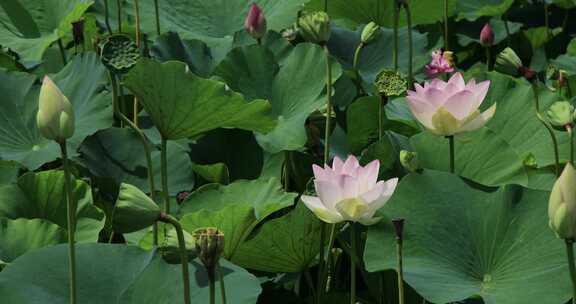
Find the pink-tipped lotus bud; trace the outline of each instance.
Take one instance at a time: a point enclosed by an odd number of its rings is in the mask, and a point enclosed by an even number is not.
[[[267,25],[264,13],[261,9],[257,4],[253,3],[245,20],[244,26],[246,31],[255,39],[261,39],[265,34],[267,29]]]
[[[486,23],[482,29],[480,33],[480,41],[483,46],[489,46],[493,45],[494,41],[494,33],[489,23]]]

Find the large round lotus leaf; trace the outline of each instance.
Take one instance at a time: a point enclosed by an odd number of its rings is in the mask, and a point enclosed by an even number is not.
[[[303,43],[297,45],[282,63],[282,67],[279,69],[273,53],[266,49],[256,45],[239,48],[229,53],[228,57],[216,68],[215,74],[221,77],[232,87],[246,95],[270,100],[272,107],[272,112],[278,119],[278,123],[275,129],[267,134],[258,134],[257,139],[260,145],[268,152],[275,153],[285,150],[296,150],[302,148],[306,143],[307,139],[305,127],[305,121],[311,113],[323,107],[326,102],[326,97],[323,93],[326,85],[326,56],[321,47],[308,43]],[[340,77],[341,71],[340,65],[332,59],[332,77],[333,83]]]
[[[197,228],[208,227],[216,227],[225,233],[225,249],[224,256],[229,259],[233,257],[238,247],[247,238],[254,228],[268,216],[277,211],[293,204],[297,194],[284,192],[279,182],[276,178],[247,181],[238,181],[226,186],[211,184],[205,185],[194,192],[182,204],[180,212],[184,229],[191,233]]]
[[[124,182],[134,185],[146,193],[150,192],[150,187],[148,179],[148,168],[142,143],[138,135],[130,129],[124,128],[110,128],[98,132],[86,139],[79,149],[80,156],[79,161],[90,170],[93,175],[104,178],[111,178],[118,185]],[[171,140],[168,144],[168,157],[169,186],[170,194],[174,195],[181,191],[190,190],[194,185],[194,176],[190,159],[185,150]],[[160,151],[153,145],[149,144],[152,154],[152,162],[156,191],[161,189],[161,180]]]
[[[18,162],[29,169],[36,169],[43,164],[57,159],[60,155],[60,150],[57,144],[42,138],[37,128],[36,119],[38,104],[38,95],[40,86],[34,84],[37,80],[35,76],[23,73],[0,70],[0,91],[4,92],[0,102],[0,106],[4,115],[0,115],[0,158],[7,160],[13,160]],[[77,148],[85,137],[112,125],[111,95],[102,89],[106,78],[106,70],[95,54],[87,54],[80,57],[76,57],[60,72],[51,77],[68,98],[74,107],[76,126],[74,135],[68,142],[70,154],[75,155]]]
[[[200,40],[195,39],[185,40],[181,39],[179,34],[175,32],[168,32],[158,37],[151,49],[152,56],[157,59],[163,62],[166,61],[175,60],[185,62],[193,73],[201,77],[209,77],[214,67],[213,56],[210,49],[205,43]]]
[[[288,272],[295,273],[304,271],[314,263],[319,251],[320,234],[322,225],[315,215],[310,212],[303,204],[299,203],[294,210],[282,217],[265,222],[255,235],[240,245],[232,260],[232,261],[241,266],[250,269],[269,272]]]
[[[425,170],[423,174],[410,174],[402,180],[392,198],[380,213],[389,219],[405,218],[404,265],[404,277],[406,282],[429,301],[435,303],[444,303],[460,301],[478,294],[486,304],[505,304],[528,303],[551,304],[565,303],[571,296],[571,285],[568,273],[564,244],[548,227],[547,204],[549,192],[524,189],[518,186],[508,186],[498,189],[480,189],[451,174]],[[369,227],[364,259],[369,272],[396,268],[395,237],[392,226],[388,220],[377,225]]]
[[[21,218],[13,220],[5,218],[0,218],[0,260],[6,262],[10,262],[19,256],[31,250],[47,246],[67,242],[67,234],[66,230],[51,222],[41,219],[29,219]]]
[[[137,96],[163,137],[167,139],[175,139],[199,136],[211,130],[219,128],[237,128],[266,133],[273,129],[276,122],[270,114],[270,103],[264,100],[257,100],[250,102],[246,102],[241,94],[233,92],[226,88],[224,83],[214,80],[201,78],[191,73],[186,64],[181,62],[173,61],[161,63],[148,59],[142,59],[125,77],[125,85]]]
[[[484,129],[479,131],[455,137],[455,172],[462,176],[486,185],[493,186],[511,184],[528,185],[528,177],[524,166],[524,161],[509,144],[494,132]],[[428,132],[424,132],[413,136],[410,140],[411,145],[418,153],[418,157],[423,167],[427,168],[449,171],[449,142],[446,138],[434,135]]]
[[[0,186],[0,217],[15,219],[23,218],[32,219],[43,219],[53,223],[64,229],[67,229],[67,202],[64,187],[64,171],[51,170],[38,173],[31,172],[19,177],[17,184],[6,185]],[[94,242],[98,240],[98,235],[104,224],[103,213],[92,204],[92,194],[89,184],[76,179],[72,193],[77,201],[77,217],[76,238],[78,242]],[[49,229],[38,233],[51,233]]]
[[[40,61],[45,51],[51,44],[71,32],[72,28],[70,24],[71,22],[80,18],[88,8],[92,5],[93,1],[89,0],[9,0],[11,1],[0,1],[0,45],[6,46],[15,52],[19,54],[21,62],[28,67]]]
[[[81,244],[76,249],[78,288],[77,293],[78,303],[95,304],[139,304],[182,303],[183,299],[181,267],[179,264],[167,264],[157,252],[143,250],[134,246],[102,244]],[[63,244],[30,252],[14,261],[0,273],[0,298],[6,303],[31,304],[41,303],[48,304],[69,304],[68,289],[68,258],[67,245]],[[225,261],[221,260],[226,288],[228,303],[241,304],[255,304],[261,289],[258,279],[241,268]],[[209,291],[207,275],[202,265],[197,259],[189,263],[192,303],[209,303]],[[219,302],[219,295],[215,298]]]

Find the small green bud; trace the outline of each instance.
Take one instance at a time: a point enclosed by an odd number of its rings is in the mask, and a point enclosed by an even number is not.
[[[177,264],[181,263],[181,259],[177,233],[175,229],[171,229],[167,232],[165,240],[161,246],[162,250],[161,250],[163,258],[170,263]],[[186,250],[188,255],[188,259],[190,260],[194,259],[197,255],[195,248],[195,244],[193,236],[186,231],[183,230],[184,237]]]
[[[41,135],[47,139],[54,140],[58,142],[62,142],[72,137],[75,130],[74,110],[67,98],[56,85],[48,76],[44,76],[43,83],[40,91],[39,100],[39,107],[37,115],[37,125]]]
[[[576,171],[571,163],[567,163],[561,175],[555,183],[553,187],[549,200],[548,212],[549,218],[549,224],[552,230],[556,233],[559,238],[566,239],[574,239],[576,236]]]
[[[369,22],[364,28],[361,35],[361,42],[365,45],[369,44],[370,43],[379,36],[380,32],[380,27],[374,22]]]
[[[148,227],[152,225],[160,218],[161,210],[148,196],[136,187],[130,184],[122,183],[120,187],[120,191],[113,211],[112,220],[113,228],[115,232],[124,233],[134,232]]]
[[[400,153],[400,161],[403,167],[410,172],[416,172],[421,170],[421,169],[418,158],[417,152],[413,152],[405,150],[401,150]]]
[[[522,62],[513,49],[508,47],[503,50],[499,55],[498,53],[496,60],[495,69],[500,72],[515,77],[520,75],[520,70],[522,66]]]
[[[200,228],[195,230],[193,234],[195,245],[196,251],[200,259],[206,268],[211,268],[215,267],[220,257],[224,250],[224,234],[216,228]]]
[[[330,20],[329,16],[324,12],[315,12],[303,15],[299,20],[298,25],[300,29],[300,33],[305,40],[311,42],[321,44],[327,43],[331,35]]]
[[[554,128],[561,130],[565,130],[565,127],[572,124],[574,120],[574,114],[575,110],[573,105],[567,101],[560,101],[552,104],[546,113],[548,120]]]
[[[407,89],[407,82],[399,73],[392,70],[383,70],[378,74],[374,84],[379,94],[386,97],[399,96],[405,93]]]

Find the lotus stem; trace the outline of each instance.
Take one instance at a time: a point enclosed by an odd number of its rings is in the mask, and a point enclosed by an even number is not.
[[[288,192],[289,191],[290,183],[290,167],[291,158],[290,151],[285,151],[284,154],[285,158],[283,168],[284,187],[284,191]]]
[[[328,0],[324,0],[324,12],[328,13]]]
[[[312,298],[315,298],[316,293],[314,287],[313,280],[308,269],[306,269],[302,271],[306,280],[309,290],[312,296]]]
[[[140,19],[139,0],[134,0],[134,8],[136,20],[135,19],[136,25],[136,40],[135,42],[138,49],[140,52],[141,42],[141,23]],[[134,125],[138,126],[139,123],[138,118],[138,100],[136,96],[134,96],[133,103],[133,119]]]
[[[486,46],[485,48],[486,54],[486,63],[488,71],[492,71],[493,68],[491,62],[492,62],[491,53],[491,48],[490,46]]]
[[[384,106],[385,106],[387,102],[387,98],[385,95],[381,95],[379,104],[378,119],[378,139],[381,140],[383,136],[383,129],[384,111]]]
[[[547,43],[550,38],[550,34],[549,19],[549,6],[544,0],[544,19],[546,31],[546,39]]]
[[[190,282],[189,278],[188,261],[188,256],[186,248],[183,230],[181,225],[177,219],[170,215],[165,213],[162,213],[159,220],[163,222],[171,224],[175,228],[177,235],[181,261],[182,267],[182,272],[184,287],[184,303],[189,304],[191,303]],[[214,269],[212,269],[212,275],[210,279],[210,272],[209,272],[211,294],[212,303],[213,303],[214,281]]]
[[[412,29],[412,24],[411,11],[408,3],[406,1],[403,6],[405,11],[407,23],[408,39],[408,43],[409,43],[408,47],[409,53],[408,59],[409,61],[408,66],[409,64],[408,71],[408,84],[410,88],[412,87],[413,83],[413,50]]]
[[[351,260],[350,268],[351,266],[350,273],[350,284],[351,288],[350,299],[350,304],[356,304],[356,266],[355,259],[352,255],[357,255],[359,259],[359,256],[357,250],[358,246],[357,241],[358,243],[357,236],[356,225],[354,222],[350,222],[351,245],[351,251],[350,262]]]
[[[114,75],[110,73],[111,84],[113,93],[113,110],[116,117],[121,120],[124,124],[129,126],[132,130],[136,132],[142,144],[145,154],[146,162],[148,169],[147,171],[150,190],[150,197],[152,201],[156,202],[155,191],[155,186],[153,165],[151,155],[151,149],[149,145],[149,142],[144,132],[119,110],[118,105],[119,102],[118,97],[118,88],[119,84]],[[154,245],[157,246],[158,244],[157,231],[157,225],[155,222],[154,227]]]
[[[448,0],[443,0],[444,8],[444,50],[446,51],[450,50],[449,47],[449,34],[448,15]]]
[[[218,263],[217,265],[218,269],[220,286],[221,298],[222,304],[226,304],[226,295],[224,277],[224,273],[223,273],[221,265]]]
[[[574,141],[573,128],[570,124],[566,126],[566,129],[569,135],[570,139],[570,163],[574,164]]]
[[[403,242],[401,238],[397,238],[396,246],[397,252],[397,279],[399,298],[399,304],[404,304],[405,302],[404,284],[403,281]]]
[[[566,246],[566,250],[570,275],[572,283],[573,289],[573,304],[575,300],[576,302],[576,268],[574,258],[574,240],[572,239],[566,239],[565,242]]]
[[[322,263],[321,265],[319,261],[319,270],[317,292],[317,303],[322,303],[322,299],[324,292],[329,290],[328,280],[330,264],[332,255],[330,253],[334,245],[336,233],[336,224],[330,224],[330,233],[328,242],[328,246],[327,255],[325,253],[324,242],[325,244],[326,232],[325,234],[326,223],[322,222],[321,227],[321,235],[320,260]]]
[[[161,35],[161,31],[160,16],[158,0],[154,0],[155,17],[156,25],[156,32],[159,37]]]
[[[75,304],[77,299],[76,292],[76,270],[75,247],[76,208],[76,204],[72,188],[71,181],[70,167],[69,162],[66,142],[65,140],[59,143],[61,151],[64,173],[64,182],[67,201],[67,217],[68,233],[69,255],[69,288],[70,303]]]
[[[449,148],[450,166],[450,173],[454,174],[455,172],[455,149],[454,136],[452,135],[450,136],[446,136],[449,142]]]
[[[362,50],[365,46],[364,43],[360,42],[356,48],[354,55],[353,62],[353,70],[356,77],[357,95],[360,95],[363,90],[362,85],[362,81],[358,67],[359,58]]]
[[[558,146],[558,142],[555,134],[552,127],[549,124],[542,116],[540,113],[539,95],[537,81],[531,81],[533,91],[536,110],[536,115],[539,120],[542,124],[547,130],[551,138],[553,144],[555,163],[555,167],[556,175],[559,176],[561,172],[560,165]]]
[[[215,304],[215,271],[214,267],[207,267],[207,271],[209,280],[209,303],[211,304]]]
[[[109,34],[112,34],[112,29],[109,22],[109,7],[108,0],[102,0],[104,1],[105,19],[105,23],[107,30]]]
[[[65,49],[63,45],[62,39],[58,39],[57,42],[61,56],[62,60],[63,66],[66,66],[67,64],[67,58]]]
[[[170,205],[168,185],[167,161],[167,142],[166,138],[162,135],[161,144],[161,167],[162,189],[165,206],[164,207],[164,212],[169,215],[170,211]]]
[[[394,71],[398,72],[398,49],[399,41],[398,43],[399,38],[398,37],[399,17],[399,6],[395,3],[394,2],[393,20],[394,18],[393,35],[393,39],[394,43],[393,50],[393,55]]]
[[[122,0],[117,0],[117,10],[118,28],[118,32],[121,33],[122,31],[122,15],[123,11],[122,6]]]

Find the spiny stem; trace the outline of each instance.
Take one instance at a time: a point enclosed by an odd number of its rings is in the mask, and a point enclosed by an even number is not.
[[[166,138],[162,135],[161,144],[161,169],[162,189],[165,206],[164,207],[164,212],[169,215],[170,211],[170,205],[168,185],[167,161],[167,142]]]
[[[449,30],[448,21],[448,0],[443,0],[444,4],[444,50],[446,51],[450,50],[449,47],[449,35],[448,28]]]
[[[141,28],[140,19],[139,0],[134,0],[134,8],[136,20],[135,19],[136,25],[136,45],[140,53],[141,41]],[[139,122],[138,121],[138,100],[136,96],[134,96],[133,105],[133,121],[135,126],[138,126]]]
[[[450,173],[455,173],[455,152],[454,141],[454,137],[453,135],[451,136],[446,136],[446,137],[449,141],[449,148],[450,166]]]
[[[109,22],[109,9],[108,0],[104,0],[105,19],[105,23],[107,30],[109,34],[112,34],[112,29]]]
[[[163,213],[160,217],[160,221],[171,224],[175,228],[177,235],[181,261],[182,269],[182,273],[184,288],[184,303],[189,304],[191,303],[190,283],[189,276],[188,263],[188,259],[187,248],[186,250],[184,235],[182,227],[178,220],[169,214]],[[211,283],[212,285],[214,280],[213,273],[212,276]],[[212,292],[213,288],[211,284],[211,292]]]
[[[394,7],[393,15],[394,20],[394,24],[393,29],[394,29],[393,34],[394,38],[393,55],[394,71],[398,71],[398,49],[399,41],[398,43],[399,38],[398,37],[399,17],[399,10],[400,8],[395,2]]]
[[[327,106],[327,110],[325,128],[325,139],[324,160],[324,164],[327,164],[329,162],[330,150],[330,130],[331,126],[332,106],[332,85],[331,72],[330,55],[328,47],[324,44],[324,49],[326,57],[326,73],[327,77],[326,82]]]
[[[405,302],[404,286],[403,281],[403,259],[402,254],[403,244],[402,239],[397,238],[397,271],[397,280],[399,296],[399,304],[404,304]]]
[[[161,35],[160,17],[159,7],[158,0],[154,0],[155,13],[156,25],[156,32],[158,36]]]
[[[409,71],[408,82],[409,87],[411,88],[413,84],[413,50],[412,29],[412,24],[411,11],[408,3],[406,1],[403,6],[405,11],[407,23],[408,39],[409,46],[408,44],[409,54],[408,59],[409,61],[408,66],[409,64],[408,71]]]
[[[62,159],[64,172],[64,183],[67,199],[67,216],[69,252],[69,288],[70,304],[76,304],[76,270],[75,247],[76,208],[76,204],[73,193],[71,182],[70,168],[67,150],[66,141],[59,142],[60,146]]]
[[[353,222],[350,223],[351,243],[351,253],[350,262],[351,260],[350,268],[351,266],[350,273],[350,279],[351,289],[350,300],[350,304],[356,304],[356,266],[355,259],[352,255],[357,255],[359,259],[359,256],[357,250],[358,247],[357,240],[356,224]]]

